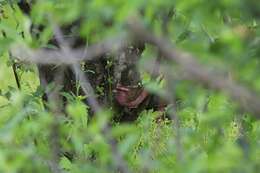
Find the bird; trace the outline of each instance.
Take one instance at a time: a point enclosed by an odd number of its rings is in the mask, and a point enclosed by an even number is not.
[[[124,86],[120,84],[117,84],[115,91],[115,98],[118,103],[122,106],[124,106],[130,109],[138,108],[139,105],[144,102],[144,101],[148,96],[149,95],[147,91],[141,86]]]

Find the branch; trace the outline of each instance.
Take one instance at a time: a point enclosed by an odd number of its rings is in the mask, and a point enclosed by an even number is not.
[[[59,120],[61,115],[63,115],[61,108],[60,110],[62,104],[62,100],[59,94],[60,89],[62,85],[64,76],[64,68],[61,68],[55,76],[55,77],[54,81],[56,86],[55,87],[52,92],[47,92],[47,96],[49,101],[51,110],[53,114],[53,120],[51,126],[49,139],[50,139],[51,158],[51,162],[49,164],[50,168],[53,173],[63,173],[62,169],[60,169],[59,164],[59,157],[61,152],[60,149],[60,129]]]
[[[94,113],[98,116],[102,110],[101,106],[98,103],[94,95],[94,91],[90,83],[83,72],[81,70],[79,65],[73,65],[72,68],[74,73],[76,77],[79,81],[82,88],[82,89],[87,96],[87,101]],[[107,124],[106,123],[102,130],[102,132],[104,136],[108,142],[111,148],[113,154],[114,160],[115,163],[119,172],[125,173],[129,173],[130,171],[127,164],[118,150],[117,142],[111,135],[111,127]]]
[[[103,55],[110,53],[117,52],[127,47],[127,42],[125,41],[129,40],[126,35],[121,35],[121,36],[114,38],[109,39],[93,45],[86,48],[85,47],[74,49],[70,51],[71,56],[68,55],[68,54],[61,50],[47,49],[42,49],[34,50],[29,48],[24,45],[13,45],[10,49],[10,51],[12,55],[20,60],[39,64],[70,64],[79,63],[82,61],[87,61],[92,60],[92,59],[101,57]]]
[[[189,79],[200,83],[212,89],[224,92],[228,95],[239,104],[241,108],[248,112],[252,113],[256,118],[260,118],[260,97],[245,87],[237,83],[215,73],[210,72],[208,68],[200,64],[196,61],[196,57],[184,52],[179,51],[170,44],[167,39],[157,37],[152,33],[135,20],[131,20],[128,24],[128,27],[135,39],[139,41],[149,43],[156,46],[159,50],[164,58],[173,61],[179,65],[187,75]],[[40,64],[73,64],[78,63],[83,60],[90,60],[94,58],[97,58],[104,54],[116,52],[123,49],[127,46],[127,41],[131,40],[129,36],[124,35],[110,40],[106,40],[98,44],[86,48],[72,49],[69,54],[61,50],[50,50],[46,49],[34,50],[27,48],[24,46],[14,46],[10,49],[12,54],[20,59]]]
[[[145,42],[156,46],[162,54],[164,58],[175,62],[182,68],[184,73],[186,73],[187,77],[191,80],[198,82],[203,85],[215,90],[224,92],[240,105],[241,108],[246,111],[252,113],[253,116],[259,119],[260,117],[260,97],[255,93],[251,91],[245,87],[237,83],[215,73],[210,72],[208,68],[200,64],[196,60],[197,58],[187,53],[182,52],[173,47],[168,40],[160,37],[155,36],[153,33],[148,30],[141,24],[135,20],[130,20],[128,24],[130,30],[133,35],[137,40]]]
[[[73,69],[74,74],[79,81],[82,88],[84,92],[87,96],[87,100],[91,108],[97,116],[100,116],[100,112],[102,112],[102,108],[99,104],[94,95],[94,90],[91,85],[87,78],[86,78],[79,65],[74,62],[72,66],[72,71]],[[127,164],[120,153],[119,153],[116,139],[114,139],[111,135],[111,129],[109,125],[107,124],[106,123],[102,130],[102,132],[104,136],[108,142],[111,148],[116,166],[118,171],[122,173],[129,173],[130,171]],[[68,57],[73,57],[73,52],[72,50],[64,39],[62,32],[58,26],[53,23],[52,23],[55,34],[55,36],[61,47],[61,51]],[[107,45],[109,49],[113,47],[114,46],[109,46]],[[105,50],[100,50],[101,52]]]

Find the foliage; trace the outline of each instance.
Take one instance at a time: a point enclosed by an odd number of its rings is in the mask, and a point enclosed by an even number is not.
[[[158,121],[159,112],[152,110],[144,110],[140,115],[137,121],[132,123],[116,123],[111,120],[114,115],[113,110],[107,109],[98,116],[90,117],[90,108],[82,102],[82,96],[72,96],[65,109],[66,116],[61,116],[55,119],[53,113],[44,108],[41,98],[43,93],[39,85],[38,73],[35,66],[21,63],[16,69],[21,83],[21,90],[17,88],[8,51],[12,44],[20,42],[35,47],[47,47],[48,42],[53,36],[52,28],[47,18],[50,17],[61,26],[66,26],[80,19],[80,26],[74,30],[74,34],[83,37],[91,44],[126,31],[125,23],[130,17],[137,16],[141,18],[143,23],[158,35],[164,35],[163,16],[166,10],[174,9],[174,14],[167,26],[169,40],[180,49],[190,52],[198,56],[201,63],[208,64],[214,69],[221,69],[221,73],[243,83],[256,91],[260,91],[259,61],[260,55],[260,31],[259,27],[260,17],[260,6],[258,0],[221,0],[217,1],[199,0],[133,0],[129,1],[111,0],[41,0],[33,1],[32,11],[29,16],[21,12],[15,1],[0,1],[0,99],[0,172],[50,172],[49,165],[52,160],[52,153],[50,140],[53,121],[58,121],[61,133],[59,139],[62,152],[59,159],[59,165],[64,171],[76,173],[87,172],[117,172],[116,168],[117,162],[108,140],[102,131],[107,122],[112,123],[109,135],[118,141],[118,151],[123,157],[132,172],[249,172],[257,172],[260,168],[260,122],[244,112],[239,111],[238,106],[224,94],[207,89],[188,81],[176,81],[174,92],[178,100],[176,113],[180,120],[179,133],[176,129],[175,121],[166,119]],[[158,87],[148,74],[143,73],[144,80],[151,92],[159,93],[165,90],[164,85]],[[139,63],[141,67],[154,56],[153,50],[146,49]],[[45,26],[43,30],[34,35],[31,31],[31,25],[41,25]],[[177,145],[179,139],[182,146]],[[72,158],[66,156],[69,152]],[[71,93],[64,93],[69,97]],[[173,68],[178,68],[172,63]]]

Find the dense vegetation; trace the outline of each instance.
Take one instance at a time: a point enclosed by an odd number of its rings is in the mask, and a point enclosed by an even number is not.
[[[52,172],[56,173],[65,172],[79,173],[122,172],[224,172],[245,173],[258,172],[260,168],[260,98],[257,93],[260,93],[260,0],[220,0],[216,1],[200,0],[73,0],[0,0],[0,172],[7,173]],[[123,103],[124,95],[114,96],[119,92],[116,88],[119,82],[126,86],[139,85],[149,96],[149,103],[143,101],[127,104]],[[76,51],[87,50],[84,55],[77,56]],[[120,62],[124,56],[126,62]]]

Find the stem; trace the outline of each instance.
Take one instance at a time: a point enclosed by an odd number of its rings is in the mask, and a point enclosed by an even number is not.
[[[17,68],[16,63],[13,63],[12,67],[15,79],[16,83],[17,86],[20,91],[21,87],[21,86],[18,74],[17,71],[17,70],[16,66]],[[10,54],[10,56],[11,56],[11,55]]]

